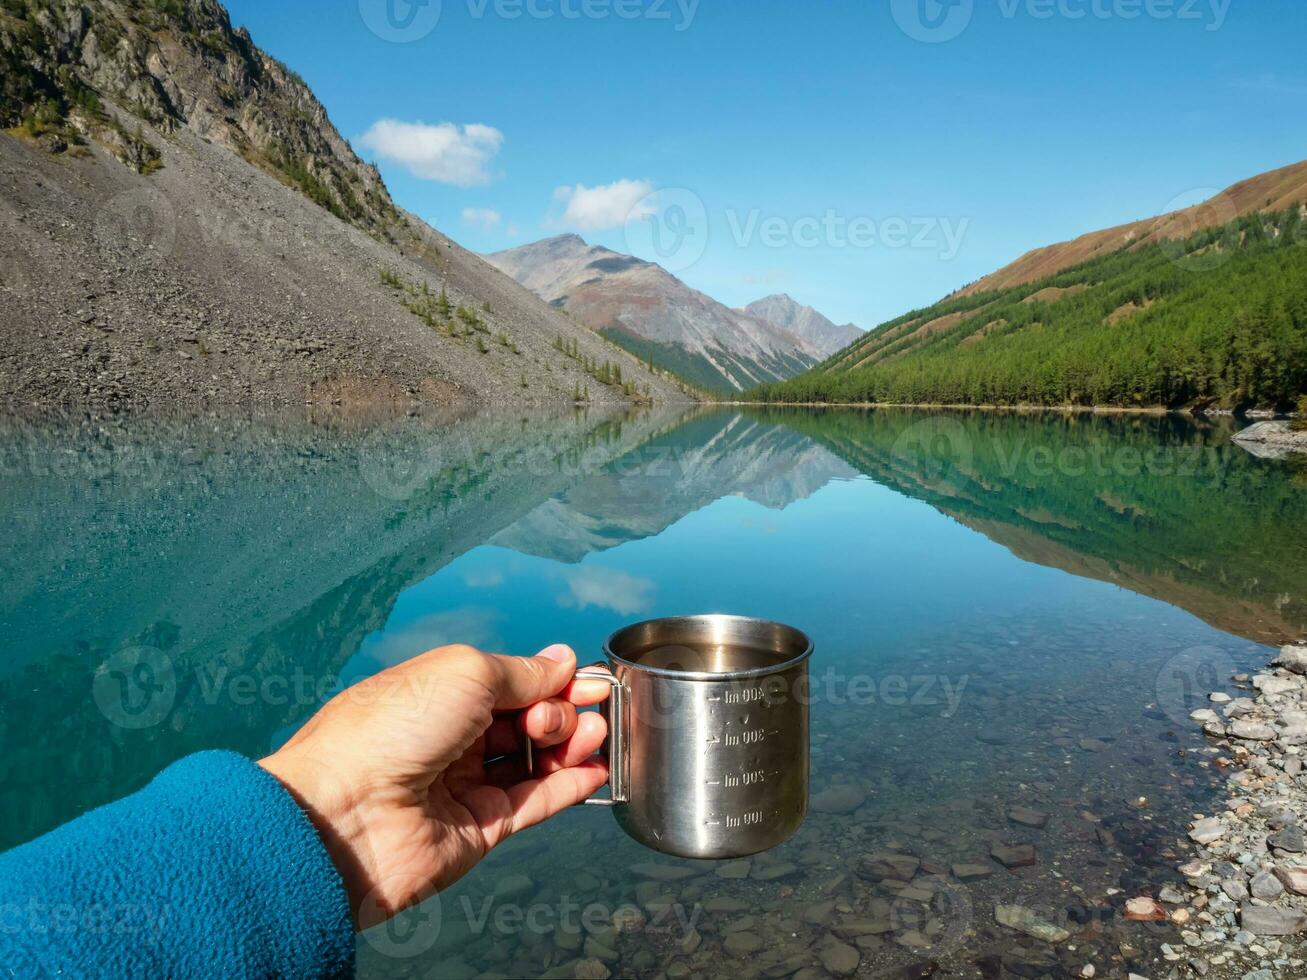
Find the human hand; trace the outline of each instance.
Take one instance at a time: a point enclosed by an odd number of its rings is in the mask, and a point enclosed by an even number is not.
[[[604,681],[573,680],[577,660],[571,648],[556,644],[529,658],[489,655],[466,646],[444,646],[382,672],[336,695],[285,746],[259,763],[285,786],[313,820],[344,881],[357,926],[362,929],[379,923],[454,883],[505,838],[584,800],[606,782],[607,766],[594,757],[608,730],[602,715],[575,709],[604,701],[611,687]],[[485,761],[520,749],[523,733],[536,747],[533,777],[528,779],[520,758]]]

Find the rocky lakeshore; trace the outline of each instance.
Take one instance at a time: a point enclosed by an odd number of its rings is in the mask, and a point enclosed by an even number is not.
[[[1182,927],[1183,947],[1164,948],[1163,953],[1178,964],[1170,976],[1215,976],[1259,980],[1307,976],[1307,846],[1302,826],[1307,817],[1307,782],[1303,776],[1307,742],[1307,645],[1289,645],[1265,673],[1234,675],[1234,694],[1219,690],[1209,695],[1210,706],[1195,710],[1191,716],[1209,737],[1214,766],[1228,771],[1226,800],[1220,813],[1197,816],[1188,834],[1200,854],[1179,867],[1188,887],[1164,890],[1157,911]]]
[[[1296,429],[1287,421],[1259,421],[1233,436],[1235,443],[1256,455],[1268,458],[1282,458],[1292,453],[1307,453],[1307,430]]]

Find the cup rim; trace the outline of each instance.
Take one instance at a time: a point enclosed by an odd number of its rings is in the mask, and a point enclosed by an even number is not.
[[[814,643],[806,632],[781,622],[754,617],[720,613],[704,613],[704,614],[658,617],[626,625],[611,633],[603,644],[603,652],[608,659],[628,668],[652,675],[669,679],[695,681],[734,681],[763,677],[783,672],[807,660],[814,653]],[[688,671],[644,665],[615,654],[612,643],[619,635],[641,627],[659,623],[701,621],[706,620],[737,623],[758,623],[787,630],[803,639],[804,647],[802,653],[776,664],[725,672],[701,671]]]

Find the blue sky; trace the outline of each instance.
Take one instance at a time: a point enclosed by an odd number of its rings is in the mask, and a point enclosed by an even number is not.
[[[1186,204],[1242,178],[1307,157],[1301,121],[1307,104],[1306,5],[1286,0],[973,0],[841,0],[448,0],[412,9],[405,0],[230,0],[232,21],[248,27],[257,43],[301,73],[363,157],[377,161],[396,200],[470,248],[488,252],[572,230],[599,244],[661,260],[689,283],[734,306],[781,290],[843,322],[870,326],[932,301],[1037,246]]]

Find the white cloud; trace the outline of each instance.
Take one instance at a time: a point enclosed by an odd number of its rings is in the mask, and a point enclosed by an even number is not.
[[[487,230],[497,226],[501,220],[501,216],[498,211],[491,209],[465,208],[462,212],[462,218],[465,223],[475,225]]]
[[[372,152],[380,159],[398,164],[419,178],[466,187],[487,183],[491,178],[488,166],[503,144],[503,134],[495,128],[481,124],[460,125],[451,123],[432,125],[419,122],[412,123],[391,119],[381,119],[374,123],[358,140],[360,146]]]
[[[655,189],[649,181],[622,179],[610,184],[588,188],[582,185],[560,187],[555,191],[554,200],[566,202],[566,207],[560,223],[582,231],[597,231],[621,226],[632,220],[648,217],[654,213],[652,205],[639,203]]]
[[[623,571],[595,566],[576,566],[562,570],[562,576],[568,587],[568,594],[558,597],[559,606],[583,610],[592,606],[608,609],[621,615],[629,615],[645,611],[651,606],[655,585],[651,580],[633,576]]]

